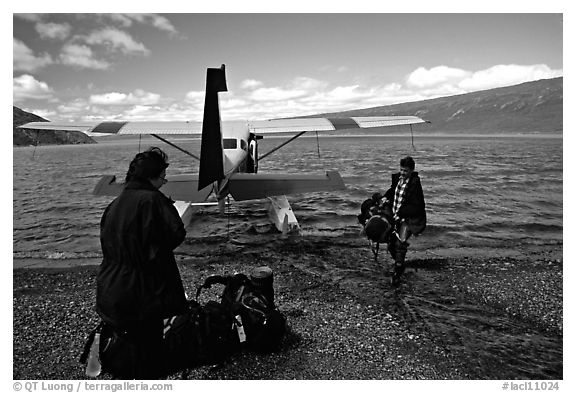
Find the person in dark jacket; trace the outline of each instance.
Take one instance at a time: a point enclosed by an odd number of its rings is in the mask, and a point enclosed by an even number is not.
[[[97,277],[97,290],[96,303],[97,311],[102,320],[120,332],[124,332],[135,348],[133,374],[121,378],[156,379],[163,375],[162,369],[161,348],[163,333],[163,319],[186,312],[187,304],[185,293],[173,251],[185,238],[185,228],[172,201],[159,191],[166,181],[167,156],[158,148],[151,148],[144,152],[137,154],[130,164],[124,190],[105,210],[100,223],[100,236],[103,258]]]
[[[392,218],[394,223],[396,236],[393,236],[389,243],[389,250],[395,262],[395,266],[392,281],[392,285],[398,285],[402,274],[405,268],[405,260],[408,244],[407,240],[413,235],[418,235],[423,232],[426,226],[426,217],[425,202],[422,187],[418,173],[414,171],[415,167],[415,163],[412,157],[406,156],[400,160],[400,172],[392,175],[392,182],[391,187],[385,192],[385,200],[389,202],[392,207]]]

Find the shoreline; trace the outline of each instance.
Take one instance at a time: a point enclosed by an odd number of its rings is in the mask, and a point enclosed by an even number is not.
[[[541,244],[525,244],[508,247],[509,241],[493,245],[479,245],[442,247],[438,246],[436,241],[429,241],[424,238],[413,238],[409,253],[411,259],[458,258],[473,258],[480,255],[486,258],[494,258],[505,257],[530,260],[539,259],[541,254],[554,255],[556,259],[562,259],[562,252],[563,246],[561,242],[556,243],[552,241]],[[185,244],[175,250],[176,260],[184,260],[191,257],[224,252],[231,249],[239,250],[262,247],[265,243],[262,239],[251,236],[245,237],[241,236],[237,239],[233,238],[218,237],[214,239],[187,239]],[[82,266],[95,266],[100,264],[102,257],[98,253],[90,252],[88,256],[80,256],[72,254],[58,257],[46,256],[29,256],[13,255],[13,269],[53,269],[71,268]],[[324,245],[329,241],[339,247],[370,250],[364,237],[351,238],[347,236],[337,237],[317,237],[294,236],[287,239],[279,235],[265,238],[275,244],[305,242]],[[383,247],[380,255],[388,257]]]
[[[501,139],[513,139],[517,138],[538,139],[563,139],[563,131],[557,131],[551,132],[501,133],[461,133],[440,132],[428,133],[424,130],[416,130],[415,136],[419,138],[433,138],[490,139],[496,138]],[[115,137],[105,136],[93,136],[94,143],[52,144],[45,144],[36,146],[32,145],[13,145],[13,148],[19,148],[17,149],[46,147],[73,146],[101,144],[101,145],[122,143],[129,144],[138,144],[143,141],[130,136]],[[344,134],[318,135],[319,139],[342,138],[406,138],[408,134],[399,132],[393,133],[385,133]],[[193,137],[187,138],[181,137],[173,140],[173,142],[200,142],[200,137]],[[276,135],[268,135],[265,139],[286,139],[286,136]],[[299,139],[317,138],[317,135],[303,135]],[[152,137],[144,140],[146,142],[155,140]]]
[[[247,272],[253,267],[267,265],[273,269],[277,304],[287,317],[290,330],[279,352],[264,356],[247,353],[236,354],[220,368],[202,367],[192,370],[189,379],[306,379],[376,379],[380,380],[419,379],[563,379],[562,246],[537,247],[498,255],[464,250],[468,255],[440,255],[424,254],[416,248],[408,253],[408,267],[403,284],[397,289],[390,287],[390,259],[382,253],[377,264],[365,243],[340,244],[332,239],[290,241],[291,239],[245,246],[229,242],[208,251],[201,245],[176,255],[186,291],[191,296],[199,283],[210,274]],[[98,321],[94,308],[96,266],[40,267],[13,268],[14,352],[13,379],[85,379],[81,365],[77,361],[88,332]],[[218,299],[219,290],[203,295],[201,302]]]

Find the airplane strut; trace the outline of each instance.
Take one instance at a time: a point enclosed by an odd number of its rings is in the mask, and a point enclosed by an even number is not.
[[[156,134],[150,134],[165,143],[188,155],[196,159],[196,160],[200,160],[200,158],[186,150],[169,141],[164,138],[161,137]]]

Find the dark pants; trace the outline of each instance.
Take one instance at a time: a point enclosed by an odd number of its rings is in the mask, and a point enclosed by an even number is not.
[[[164,376],[164,371],[162,347],[163,333],[163,319],[157,320],[150,320],[129,329],[129,333],[134,339],[136,346],[136,356],[135,379],[158,379]]]
[[[165,376],[162,353],[163,327],[163,321],[161,320],[150,320],[129,326],[122,330],[121,336],[123,344],[118,344],[120,349],[116,350],[108,355],[115,366],[110,371],[114,379],[139,379],[143,380],[152,379],[159,379]]]

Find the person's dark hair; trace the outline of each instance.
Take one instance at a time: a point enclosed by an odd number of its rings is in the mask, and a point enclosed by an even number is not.
[[[400,160],[400,166],[409,168],[410,170],[414,170],[415,168],[415,162],[411,156],[406,156]]]
[[[138,153],[130,163],[126,176],[126,182],[133,180],[138,180],[143,181],[158,178],[162,172],[164,170],[169,166],[167,156],[159,147],[152,147],[144,152]]]

